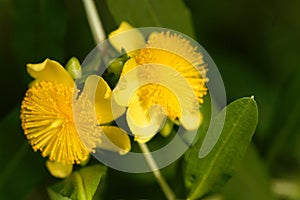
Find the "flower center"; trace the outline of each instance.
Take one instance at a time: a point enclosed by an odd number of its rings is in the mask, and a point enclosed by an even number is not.
[[[167,50],[155,48],[147,48],[141,49],[136,57],[137,65],[144,65],[140,71],[140,77],[149,80],[153,74],[156,76],[154,79],[157,80],[158,73],[152,73],[151,72],[151,64],[153,69],[158,67],[153,67],[159,65],[168,67],[177,72],[183,78],[184,78],[194,93],[194,94],[198,101],[198,103],[194,103],[196,109],[198,109],[198,104],[203,102],[202,97],[206,94],[207,90],[205,83],[208,80],[204,77],[206,72],[203,66],[196,68],[193,64],[189,62],[184,58],[179,55]],[[161,105],[164,109],[167,115],[172,119],[178,118],[181,116],[180,101],[176,98],[181,97],[173,93],[176,92],[179,94],[182,91],[171,91],[166,87],[155,83],[153,84],[149,84],[142,87],[138,89],[138,94],[145,107],[148,108],[152,105],[157,104]],[[172,84],[178,84],[175,79],[176,78],[174,75],[174,80],[167,80]],[[178,86],[179,90],[185,90],[188,88],[181,88]],[[160,78],[164,78],[164,74],[162,74]]]
[[[145,108],[149,109],[154,105],[159,105],[163,108],[166,115],[173,119],[180,116],[181,112],[180,111],[180,106],[179,102],[174,94],[167,88],[158,84],[149,84],[139,88],[138,93],[137,93],[142,103],[141,105]]]
[[[74,98],[77,94],[77,90],[75,93],[73,88],[69,88],[52,82],[42,81],[33,85],[27,92],[22,103],[21,110],[22,127],[27,138],[35,151],[40,150],[45,158],[48,155],[50,160],[68,164],[79,163],[87,158],[91,148],[82,142],[78,132],[78,127],[87,126],[86,124],[75,124],[73,113],[74,106],[76,107],[78,103],[73,104]],[[88,105],[88,102],[86,98],[82,98],[80,102],[81,109],[76,109],[80,114],[80,110],[85,111],[89,109],[84,109],[84,105]],[[97,127],[97,123],[92,120],[88,120],[89,127]],[[90,126],[92,122],[95,126]]]

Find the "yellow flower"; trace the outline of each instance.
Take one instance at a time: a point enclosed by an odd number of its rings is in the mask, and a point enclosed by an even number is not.
[[[21,114],[20,116],[24,133],[35,151],[40,150],[43,157],[49,157],[47,164],[48,169],[52,170],[52,174],[57,177],[64,177],[70,174],[72,170],[72,164],[79,164],[86,160],[91,152],[96,148],[105,148],[111,150],[116,150],[123,154],[130,150],[130,142],[126,133],[120,129],[113,129],[108,126],[100,126],[98,125],[113,121],[110,102],[111,96],[111,90],[107,84],[101,77],[95,76],[91,76],[87,78],[84,90],[80,95],[72,78],[68,73],[58,62],[47,59],[43,63],[35,64],[27,64],[27,72],[35,79],[26,93],[21,106]],[[96,93],[92,97],[89,84],[96,84]],[[112,144],[111,146],[103,143],[104,134]]]
[[[206,76],[207,69],[203,60],[203,55],[192,46],[189,41],[177,33],[163,32],[155,32],[149,36],[144,48],[131,52],[132,58],[127,61],[124,66],[119,83],[113,91],[115,100],[118,104],[128,108],[126,115],[128,124],[130,129],[135,136],[135,140],[142,143],[150,140],[160,129],[164,121],[164,114],[172,120],[179,120],[184,128],[191,130],[197,129],[201,123],[202,117],[198,107],[203,103],[203,97],[208,92],[205,84],[208,80]],[[113,43],[114,46],[120,49],[121,47],[127,50],[123,43]],[[129,35],[128,39],[139,39],[140,38],[132,36],[138,33],[133,33]],[[126,32],[121,38],[126,38]],[[141,43],[142,41],[136,43]]]

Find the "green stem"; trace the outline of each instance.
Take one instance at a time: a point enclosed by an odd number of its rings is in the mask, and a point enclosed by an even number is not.
[[[145,158],[149,165],[151,169],[153,174],[162,190],[168,200],[175,200],[176,198],[175,194],[172,190],[168,184],[165,179],[160,172],[160,171],[156,163],[149,150],[147,145],[144,143],[138,143],[140,148],[144,154]]]
[[[87,17],[90,27],[96,45],[106,39],[106,36],[100,19],[95,5],[93,0],[83,0],[83,2]]]

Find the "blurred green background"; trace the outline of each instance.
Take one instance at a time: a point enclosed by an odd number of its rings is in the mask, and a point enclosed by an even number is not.
[[[226,1],[216,0],[205,1],[201,0],[106,0],[96,0],[106,32],[112,31],[124,19],[136,27],[147,26],[160,26],[177,30],[189,35],[198,41],[209,53],[214,60],[222,75],[226,89],[228,102],[241,97],[254,95],[259,107],[259,123],[251,146],[236,175],[230,180],[221,193],[227,199],[262,199],[300,199],[300,110],[300,9],[300,0],[275,1],[271,0],[230,0]],[[19,114],[19,106],[30,79],[26,72],[26,64],[40,62],[47,58],[54,59],[65,65],[70,57],[75,56],[82,62],[88,53],[95,47],[81,1],[75,0],[35,0],[19,1],[0,0],[0,56],[2,76],[0,80],[2,85],[0,119],[0,199],[47,199],[45,187],[57,180],[50,176],[44,166],[44,160],[39,153],[34,153],[27,143],[20,127]],[[117,176],[112,173],[111,180],[117,180],[115,193],[110,198],[122,198],[127,194],[133,197],[146,198],[142,192],[116,189],[122,187],[121,181],[127,181],[128,174]],[[159,190],[155,184],[150,189]]]

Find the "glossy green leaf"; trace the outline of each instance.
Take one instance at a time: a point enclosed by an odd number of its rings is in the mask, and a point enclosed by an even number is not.
[[[106,172],[106,167],[105,167],[101,165],[94,165],[87,167],[83,168],[78,171],[73,172],[71,176],[64,180],[48,188],[48,193],[51,199],[55,200],[60,199],[68,199],[87,200],[91,200],[93,197],[96,191],[102,177]]]
[[[173,29],[181,32],[193,37],[194,33],[190,11],[183,2],[182,0],[172,0],[174,1],[166,0],[108,0],[107,2],[110,10],[118,25],[123,21],[126,21],[136,27],[161,27]]]
[[[242,159],[249,144],[250,143],[256,127],[258,119],[258,114],[256,102],[253,98],[241,98],[230,104],[217,115],[211,122],[212,126],[216,126],[222,122],[223,116],[226,111],[226,116],[224,126],[221,135],[212,151],[205,157],[200,159],[199,156],[199,151],[202,144],[202,140],[198,140],[194,146],[186,153],[185,158],[184,174],[185,176],[185,185],[188,191],[188,199],[196,199],[209,193],[214,192],[221,188],[224,184],[232,175],[237,166]]]

